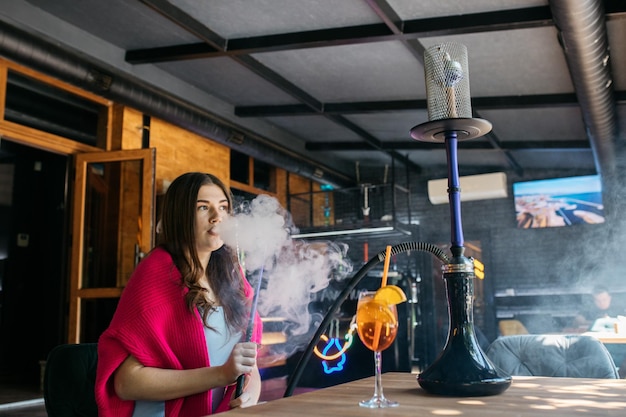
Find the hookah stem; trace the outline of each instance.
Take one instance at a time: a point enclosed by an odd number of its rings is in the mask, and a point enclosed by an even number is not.
[[[256,284],[256,288],[254,294],[247,326],[245,339],[246,343],[251,341],[254,324],[258,301],[259,293],[260,292],[264,269],[264,265],[262,265],[259,273],[258,280]],[[243,374],[237,378],[236,390],[235,393],[235,398],[239,397],[243,392],[244,385],[245,379],[245,375]]]
[[[449,171],[448,180],[448,188],[451,222],[451,239],[452,247],[462,247],[464,243],[461,218],[460,189],[460,184],[458,168],[457,147],[458,138],[456,131],[450,131],[445,133],[445,139],[448,167]]]

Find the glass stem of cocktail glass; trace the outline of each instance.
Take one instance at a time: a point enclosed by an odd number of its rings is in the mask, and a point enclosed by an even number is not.
[[[375,388],[374,397],[378,402],[382,402],[385,400],[383,392],[382,379],[382,355],[380,350],[374,351],[375,375]]]
[[[382,388],[382,352],[378,349],[382,324],[378,322],[375,325],[373,348],[374,354],[375,376],[375,388],[374,397],[380,401],[384,399]]]

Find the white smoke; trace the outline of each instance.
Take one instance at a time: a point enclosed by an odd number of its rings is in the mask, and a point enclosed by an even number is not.
[[[262,317],[283,318],[286,323],[285,331],[291,336],[304,335],[311,330],[312,318],[308,308],[316,293],[325,289],[332,280],[340,280],[352,273],[352,264],[347,255],[347,245],[324,241],[309,242],[290,238],[290,231],[298,231],[292,223],[290,214],[281,206],[277,199],[267,195],[259,195],[253,200],[238,207],[235,214],[220,224],[219,234],[226,244],[236,249],[252,286],[256,287],[259,279],[262,275],[262,287],[259,293],[257,311]],[[293,346],[289,349],[295,350],[299,346]]]
[[[235,215],[221,223],[219,230],[220,235],[226,244],[236,249],[242,258],[245,269],[250,272],[258,270],[263,267],[271,269],[271,264],[273,260],[289,242],[288,215],[275,198],[267,195],[260,195],[250,202],[242,203],[241,207],[237,208]]]

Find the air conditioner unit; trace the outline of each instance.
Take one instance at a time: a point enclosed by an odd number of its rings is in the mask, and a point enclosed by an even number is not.
[[[500,172],[466,176],[459,177],[461,191],[460,196],[461,201],[468,201],[490,199],[504,198],[508,196],[507,179],[505,173]],[[448,192],[448,178],[442,179],[428,180],[428,194],[430,202],[434,205],[446,203],[449,201]]]

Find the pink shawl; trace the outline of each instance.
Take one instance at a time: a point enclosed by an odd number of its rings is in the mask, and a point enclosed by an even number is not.
[[[168,252],[161,248],[155,248],[137,267],[121,296],[117,309],[108,329],[101,335],[98,345],[98,358],[95,394],[99,410],[99,417],[131,417],[134,409],[134,401],[123,401],[116,395],[113,385],[113,373],[131,353],[145,366],[173,369],[188,369],[210,366],[202,322],[198,312],[191,313],[185,303],[184,296],[188,289],[181,286],[181,276]],[[211,415],[211,391],[207,392],[165,402],[165,417],[181,416],[188,417]],[[262,326],[258,315],[256,315],[252,342],[261,342]],[[227,411],[231,392],[235,387],[231,385],[217,411]],[[247,280],[243,278],[247,297],[251,299],[253,291]]]

